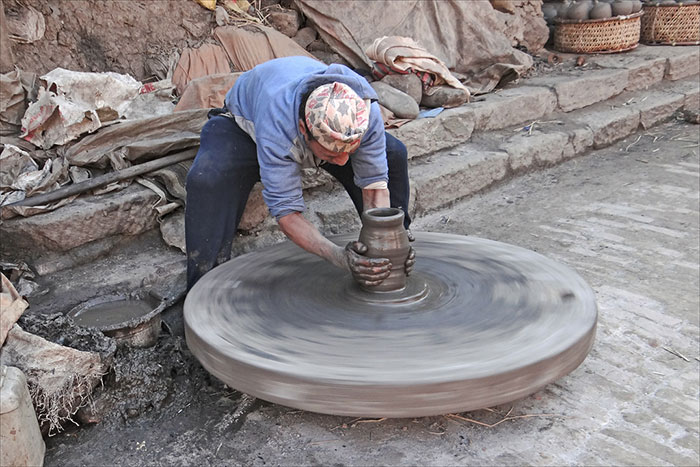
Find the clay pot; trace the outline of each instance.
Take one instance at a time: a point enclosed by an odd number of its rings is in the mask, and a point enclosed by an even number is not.
[[[591,19],[601,19],[610,18],[612,15],[612,8],[610,4],[605,2],[601,2],[595,4],[590,11],[589,15]]]
[[[642,10],[643,4],[641,0],[633,0],[633,8],[632,12],[633,14],[638,12]]]
[[[558,14],[558,9],[556,5],[552,3],[547,3],[542,6],[543,17],[548,23],[552,21]]]
[[[633,11],[633,4],[631,0],[619,0],[611,4],[613,16],[630,15]]]
[[[369,249],[364,255],[373,258],[388,258],[392,264],[391,274],[382,283],[377,286],[368,287],[362,286],[365,290],[372,292],[386,292],[400,290],[406,286],[406,276],[404,266],[410,248],[407,234],[403,225],[404,219],[404,212],[397,208],[373,208],[363,212],[361,217],[363,226],[360,232],[359,241],[365,244]]]
[[[566,19],[568,10],[570,8],[571,4],[569,0],[565,0],[556,6],[557,10],[557,15],[555,16],[562,19]]]
[[[567,19],[578,20],[585,20],[589,19],[589,12],[593,5],[588,1],[584,0],[575,3],[568,9],[567,14]]]

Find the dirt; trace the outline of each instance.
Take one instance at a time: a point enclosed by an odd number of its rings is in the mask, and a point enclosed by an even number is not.
[[[148,348],[116,347],[114,340],[97,331],[75,325],[72,319],[60,313],[52,314],[39,314],[25,313],[18,322],[23,329],[57,344],[83,351],[97,352],[104,358],[110,359],[112,363],[109,373],[103,377],[102,385],[95,390],[90,404],[80,409],[74,418],[78,426],[68,424],[63,427],[70,431],[95,423],[118,430],[139,417],[160,417],[173,410],[181,410],[184,405],[204,400],[211,405],[211,401],[205,397],[209,393],[237,400],[241,394],[229,389],[208,374],[187,349],[180,322],[181,306],[177,305],[167,314],[172,318],[164,320],[163,330],[156,344]]]
[[[149,74],[151,60],[165,60],[173,49],[181,50],[185,47],[197,45],[211,36],[211,32],[216,25],[213,13],[191,0],[140,0],[97,2],[86,2],[82,0],[33,0],[30,5],[43,15],[46,27],[44,38],[30,44],[12,43],[16,64],[20,69],[41,75],[57,67],[81,71],[127,73],[142,81],[154,78]],[[20,16],[25,6],[18,0],[4,0],[5,14],[9,20]]]
[[[81,327],[75,326],[72,319],[61,313],[45,314],[24,313],[18,321],[19,326],[24,330],[57,344],[83,351],[97,352],[103,357],[108,357],[115,352],[115,344],[113,340],[104,336],[101,332]]]

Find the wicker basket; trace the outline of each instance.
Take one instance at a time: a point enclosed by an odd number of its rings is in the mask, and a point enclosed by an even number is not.
[[[644,16],[641,22],[641,41],[647,44],[700,45],[700,4],[680,5],[647,5],[643,6]]]
[[[641,11],[635,14],[604,19],[584,20],[569,20],[559,19],[555,20],[554,41],[554,48],[559,51],[569,53],[608,53],[619,52],[634,49],[638,45],[640,38],[640,18],[645,12]]]

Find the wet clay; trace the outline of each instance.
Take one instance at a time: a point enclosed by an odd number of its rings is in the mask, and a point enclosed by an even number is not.
[[[238,257],[210,271],[190,291],[184,305],[185,332],[189,348],[207,370],[233,388],[265,400],[310,411],[340,415],[383,417],[415,417],[459,412],[503,404],[526,396],[575,369],[590,352],[598,316],[593,291],[574,271],[536,253],[511,245],[473,237],[421,232],[413,246],[419,258],[405,288],[387,294],[363,292],[348,273],[288,243]],[[332,238],[340,246],[353,239],[349,236]]]
[[[362,228],[360,232],[359,241],[366,245],[368,249],[365,255],[371,258],[388,258],[392,265],[390,275],[378,285],[372,286],[362,286],[362,288],[370,292],[389,292],[403,289],[406,285],[405,263],[410,249],[407,233],[403,225],[404,213],[398,208],[375,208],[367,210],[362,213]]]
[[[129,322],[151,312],[153,308],[149,303],[139,300],[121,300],[96,304],[75,315],[73,319],[76,325],[87,327],[102,328]]]

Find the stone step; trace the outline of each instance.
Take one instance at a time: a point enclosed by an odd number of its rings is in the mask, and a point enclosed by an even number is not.
[[[511,127],[519,124],[532,122],[556,111],[568,112],[603,102],[624,92],[643,90],[658,86],[662,81],[674,81],[687,79],[700,73],[700,47],[645,46],[641,45],[636,49],[627,53],[604,56],[586,56],[588,61],[584,66],[572,70],[539,77],[521,79],[503,89],[476,98],[472,103],[458,108],[446,110],[434,118],[415,120],[389,132],[403,141],[409,149],[409,157],[419,157],[456,146],[467,140],[472,134]]]

